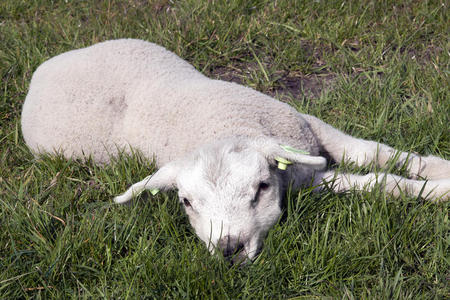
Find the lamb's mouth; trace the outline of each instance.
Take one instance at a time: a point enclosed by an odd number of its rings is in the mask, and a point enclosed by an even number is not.
[[[223,253],[225,252],[221,249],[219,247],[218,250],[224,259],[228,261],[232,265],[240,265],[242,266],[252,262],[259,254],[261,251],[261,247],[259,247],[255,250],[251,250],[250,247],[249,243],[242,247],[241,249],[237,250],[231,254],[227,253]]]
[[[228,259],[232,265],[240,265],[242,266],[252,262],[260,253],[262,249],[261,245],[260,247],[259,247],[255,250],[250,250],[246,247],[241,251],[237,253],[230,257],[226,257],[226,259]]]
[[[214,253],[222,257],[233,265],[240,265],[245,264],[251,261],[251,259],[256,255],[251,255],[250,248],[250,241],[242,242],[238,239],[231,236],[225,236],[218,240],[210,250],[212,255]]]

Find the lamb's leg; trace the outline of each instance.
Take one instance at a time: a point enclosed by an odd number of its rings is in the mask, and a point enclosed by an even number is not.
[[[314,179],[314,185],[318,186],[318,191],[329,187],[334,191],[340,193],[354,189],[359,190],[372,190],[377,183],[388,193],[390,193],[397,197],[403,194],[413,197],[418,197],[420,194],[422,198],[434,201],[442,201],[450,199],[450,179],[433,180],[429,181],[407,179],[400,176],[389,174],[380,174],[370,173],[366,175],[361,175],[338,173],[334,171],[328,171],[324,172],[316,172]]]
[[[387,162],[394,157],[398,157],[396,165],[401,166],[405,164],[412,178],[419,178],[417,177],[427,178],[432,180],[450,178],[450,162],[441,158],[433,156],[424,157],[410,153],[398,151],[386,145],[372,141],[355,138],[344,133],[336,129],[330,125],[310,115],[302,115],[309,123],[313,132],[318,138],[324,152],[337,162],[341,160],[355,162],[357,165],[364,166],[374,162],[381,167],[385,167]]]

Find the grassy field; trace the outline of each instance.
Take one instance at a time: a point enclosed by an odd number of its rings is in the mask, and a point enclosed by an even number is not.
[[[187,60],[209,77],[239,82],[292,104],[300,111],[315,115],[352,135],[379,141],[400,149],[450,158],[449,6],[447,1],[267,1],[234,0],[230,1],[147,1],[141,0],[115,1],[1,0],[0,7],[0,299],[29,298],[97,298],[120,299],[149,298],[284,298],[307,299],[332,298],[355,299],[444,299],[449,297],[450,265],[448,203],[434,204],[415,198],[394,199],[378,191],[340,195],[329,193],[312,194],[309,189],[288,192],[285,217],[269,233],[262,252],[253,263],[243,267],[230,266],[220,258],[211,255],[193,232],[173,193],[162,194],[130,207],[114,206],[111,198],[155,169],[151,162],[137,155],[117,158],[110,166],[98,167],[91,162],[69,161],[59,157],[34,158],[25,145],[20,130],[20,112],[33,71],[44,61],[57,54],[104,40],[125,37],[139,38],[161,44]]]

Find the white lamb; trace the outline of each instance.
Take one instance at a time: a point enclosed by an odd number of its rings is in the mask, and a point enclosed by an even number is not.
[[[209,79],[196,70],[187,62],[160,46],[140,40],[123,39],[100,43],[90,47],[64,53],[45,62],[34,73],[23,108],[22,128],[25,141],[35,153],[50,152],[62,152],[65,156],[82,158],[89,154],[97,163],[108,163],[110,157],[122,150],[137,149],[149,158],[155,158],[160,169],[154,174],[135,184],[124,194],[115,198],[117,203],[125,203],[145,189],[177,189],[182,203],[194,229],[210,250],[221,249],[226,257],[232,257],[233,261],[251,259],[256,255],[267,232],[278,219],[281,213],[280,202],[287,186],[291,181],[296,188],[313,183],[319,191],[327,181],[335,192],[343,192],[352,189],[370,189],[377,183],[394,196],[404,193],[413,197],[420,196],[433,200],[447,200],[450,196],[450,161],[432,156],[424,157],[397,151],[385,145],[348,136],[313,116],[301,114],[288,105],[249,88],[233,83]],[[336,162],[344,160],[364,165],[374,162],[382,167],[394,156],[398,154],[398,165],[406,164],[413,180],[389,174],[351,175],[325,171],[326,159],[319,155],[324,153]],[[281,169],[291,162],[286,171]],[[427,177],[428,181],[414,180]]]

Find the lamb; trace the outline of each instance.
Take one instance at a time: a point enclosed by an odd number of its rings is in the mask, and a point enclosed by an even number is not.
[[[281,200],[290,183],[295,189],[312,183],[317,191],[328,188],[340,193],[353,189],[368,190],[378,186],[397,197],[401,192],[415,198],[421,196],[433,201],[448,200],[450,196],[450,161],[433,156],[426,157],[398,151],[386,145],[349,136],[312,116],[300,113],[290,106],[249,88],[233,83],[209,79],[184,60],[160,46],[140,40],[123,39],[109,41],[59,55],[43,63],[34,73],[22,112],[22,131],[26,143],[35,154],[60,152],[67,158],[84,158],[88,156],[100,164],[105,164],[120,151],[138,150],[148,158],[154,158],[160,169],[154,174],[133,185],[122,195],[115,197],[115,203],[126,203],[146,189],[152,191],[176,189],[192,226],[211,252],[218,249],[234,262],[252,260],[260,249],[265,236],[281,215]],[[393,156],[397,158],[397,165],[406,167],[410,174],[410,179],[394,175],[370,173],[366,175],[344,174],[325,169],[329,160],[336,162],[349,161],[365,167],[373,162],[383,168]]]

